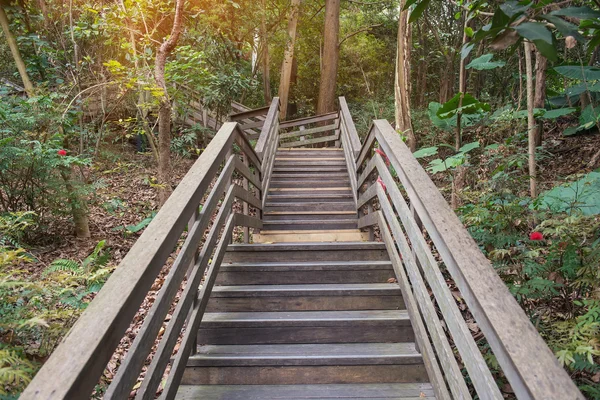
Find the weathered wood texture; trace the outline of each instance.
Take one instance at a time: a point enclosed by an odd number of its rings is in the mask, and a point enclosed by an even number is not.
[[[105,398],[122,398],[128,395],[156,338],[175,295],[190,265],[192,270],[186,291],[177,305],[176,313],[167,327],[144,384],[138,392],[138,398],[153,398],[186,316],[195,298],[196,291],[219,237],[219,233],[225,222],[225,216],[230,214],[233,199],[237,198],[261,210],[262,201],[240,186],[232,185],[228,187],[233,172],[237,171],[253,185],[260,189],[263,183],[237,155],[226,156],[236,143],[259,172],[262,164],[248,142],[246,135],[240,131],[237,123],[227,122],[223,126],[133,247],[93,301],[22,395],[22,399],[69,399],[88,398],[120,340],[161,269],[177,244],[186,225],[191,225],[187,238],[127,357],[123,362]],[[219,200],[223,199],[225,188],[229,194],[222,204],[216,221],[201,253],[197,253],[198,245]],[[231,215],[229,226],[236,223],[254,228],[260,228],[263,222],[247,215]],[[220,174],[201,212],[197,212],[202,199],[219,170]],[[226,231],[221,240],[219,248],[225,249],[230,242]],[[219,257],[215,256],[212,263],[219,263]],[[210,289],[204,295],[207,301]]]
[[[518,398],[523,399],[584,399],[581,394],[563,369],[488,261],[423,169],[387,121],[377,119],[373,125],[357,158],[358,184],[359,189],[376,171],[387,189],[376,182],[359,195],[358,207],[369,204],[371,199],[377,198],[382,211],[380,225],[391,253],[399,251],[402,255],[414,293],[443,366],[449,386],[455,397],[465,398],[465,388],[455,367],[448,364],[455,362],[443,337],[444,333],[436,320],[437,316],[429,303],[429,294],[425,288],[425,282],[431,288],[479,397],[483,399],[498,399],[502,397],[466,326],[419,226],[421,221],[490,345]],[[375,141],[388,158],[408,196],[414,215],[401,194],[382,157],[376,154],[370,159]],[[376,218],[369,215],[359,219],[359,227],[374,226]],[[385,233],[390,228],[394,237]]]

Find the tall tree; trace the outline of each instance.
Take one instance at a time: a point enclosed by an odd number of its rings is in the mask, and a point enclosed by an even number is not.
[[[339,41],[340,19],[340,0],[326,0],[325,12],[324,39],[322,64],[317,110],[317,114],[323,114],[335,110],[335,99],[337,78],[339,59]]]
[[[264,99],[266,104],[270,104],[272,99],[271,93],[270,80],[270,69],[269,36],[267,28],[267,9],[266,0],[262,0],[262,5],[261,26],[260,33],[261,31],[262,51],[262,64],[263,86],[263,93]]]
[[[545,108],[546,88],[546,73],[548,61],[540,52],[536,50],[535,83],[534,108]],[[534,132],[536,146],[541,146],[543,137],[543,122],[539,120]]]
[[[400,11],[398,25],[397,48],[395,82],[395,115],[396,129],[402,132],[408,139],[408,145],[411,151],[415,151],[417,147],[417,141],[412,126],[410,108],[410,69],[411,39],[411,26],[408,21],[409,17],[409,9],[404,10],[405,0],[402,0],[400,4]]]
[[[159,200],[161,205],[165,203],[170,193],[170,171],[171,167],[170,163],[171,125],[171,102],[168,94],[165,76],[165,67],[167,58],[176,46],[183,28],[183,10],[185,0],[176,0],[176,6],[173,24],[170,36],[160,46],[157,53],[155,63],[155,80],[163,92],[160,102],[158,117],[158,124],[159,132],[158,136],[159,146],[159,165],[158,170],[159,182],[161,186],[159,194]]]
[[[281,104],[280,115],[280,119],[285,119],[287,116],[288,103],[293,63],[297,28],[301,0],[291,0],[291,4],[290,13],[288,19],[288,37],[287,44],[285,49],[281,72],[279,90],[279,96]]]
[[[535,160],[536,144],[535,133],[536,135],[536,127],[534,115],[534,97],[533,74],[532,54],[533,48],[531,42],[525,40],[524,46],[526,65],[527,98],[528,114],[528,150],[529,166],[530,188],[530,194],[533,199],[537,196],[536,177],[536,164]]]
[[[26,66],[21,54],[16,40],[10,29],[9,20],[2,5],[0,5],[0,24],[14,60],[21,78],[26,93],[31,97],[34,93],[34,87],[27,72]]]

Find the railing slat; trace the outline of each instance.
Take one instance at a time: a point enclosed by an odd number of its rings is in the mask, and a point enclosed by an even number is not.
[[[249,167],[245,165],[243,161],[239,157],[235,157],[235,167],[236,171],[240,173],[244,177],[248,179],[254,186],[260,190],[262,185],[259,176],[251,171]]]
[[[377,153],[374,157],[377,161],[377,169],[386,187],[406,231],[410,232],[409,237],[414,249],[418,255],[424,274],[442,312],[445,321],[480,399],[488,399],[501,400],[503,397],[497,385],[460,312],[435,259],[431,253],[411,214],[410,210],[382,158]],[[407,267],[414,287],[422,284],[422,278],[411,250],[396,218],[391,208],[384,211],[404,258],[405,264],[407,260],[411,261]],[[389,202],[383,200],[379,192],[380,203],[383,209]],[[450,350],[452,366],[456,367],[456,360]],[[437,334],[446,337],[441,325]],[[422,299],[430,303],[429,294]],[[435,333],[430,334],[435,340]],[[462,376],[458,370],[461,381]]]
[[[256,153],[261,160],[263,160],[264,152],[270,140],[274,140],[271,136],[273,128],[279,119],[279,97],[274,97],[268,111],[266,119],[261,131],[261,133],[255,148]]]
[[[284,133],[280,134],[280,139],[285,139],[297,137],[302,136],[306,136],[312,134],[325,132],[337,129],[337,124],[334,123],[330,125],[302,130],[296,131],[289,133]]]
[[[244,154],[248,156],[250,162],[260,169],[261,165],[261,161],[254,149],[248,140],[247,135],[242,131],[238,129],[236,130],[235,141],[241,149]]]
[[[166,382],[164,391],[160,398],[170,400],[174,399],[181,381],[187,362],[190,352],[195,342],[199,327],[206,308],[223,259],[228,246],[231,240],[234,223],[234,215],[229,215],[223,231],[221,239],[213,256],[203,284],[198,295],[198,301],[192,312],[191,318],[181,343],[181,345],[173,363],[172,368]],[[231,212],[231,206],[227,209]]]
[[[584,398],[568,375],[562,368],[537,331],[473,239],[410,151],[386,120],[378,120],[374,122],[377,138],[390,160],[437,249],[458,287],[516,394],[519,399],[551,400],[580,399]]]
[[[347,132],[350,144],[354,158],[356,158],[360,152],[361,148],[361,143],[358,134],[345,98],[346,97],[339,97],[340,111],[340,118],[343,122]]]
[[[375,182],[365,191],[361,194],[357,202],[357,208],[361,208],[362,207],[368,202],[377,196],[377,188],[379,184],[379,183]]]
[[[198,245],[212,217],[214,211],[224,192],[225,187],[234,169],[234,161],[236,157],[232,155],[229,159],[204,205],[199,217],[189,231],[188,236],[177,257],[154,303],[149,311],[139,332],[131,346],[126,357],[120,366],[116,375],[105,394],[106,399],[118,399],[128,396],[154,343],[166,315],[192,260],[195,256]]]
[[[369,154],[375,140],[375,130],[373,129],[373,125],[370,126],[369,132],[363,144],[356,161],[357,171],[360,169],[366,158]]]
[[[280,143],[280,147],[284,148],[304,146],[306,145],[313,144],[328,142],[337,140],[339,139],[339,135],[331,135],[333,136],[328,136],[319,138],[306,140],[302,141],[296,141],[284,143]]]
[[[281,122],[280,127],[281,129],[285,129],[298,126],[327,121],[332,120],[338,117],[338,112],[337,111],[325,114],[292,120]]]
[[[377,191],[380,205],[386,220],[390,227],[395,241],[398,246],[418,304],[429,331],[431,338],[450,389],[455,399],[472,399],[449,343],[426,287],[410,248],[386,195],[383,188],[379,187]],[[489,394],[499,393],[499,399],[503,399],[499,392],[496,384],[492,378]],[[492,398],[487,393],[479,398]],[[479,350],[475,348],[476,354],[480,355]],[[484,362],[483,364],[489,374]]]
[[[262,210],[262,204],[261,200],[248,191],[241,187],[235,184],[234,189],[234,196],[239,199],[247,203],[260,210]]]
[[[237,122],[252,118],[255,118],[263,116],[267,114],[270,107],[266,106],[267,107],[263,107],[242,112],[233,114],[232,113],[229,117],[230,121]]]
[[[250,216],[237,213],[235,214],[234,215],[234,222],[236,226],[241,226],[248,227],[256,229],[262,229],[263,227],[263,223],[260,219]]]
[[[184,324],[190,309],[195,301],[198,288],[210,259],[221,228],[232,212],[234,185],[230,185],[216,218],[210,230],[195,266],[168,325],[165,331],[150,365],[147,370],[146,375],[136,396],[136,400],[154,400],[157,389],[161,382],[163,374],[172,354],[173,350]],[[179,351],[181,354],[182,346]]]
[[[430,342],[413,294],[409,285],[409,281],[403,268],[402,263],[383,215],[380,210],[373,213],[378,216],[381,236],[387,250],[400,287],[403,299],[410,318],[415,335],[415,340],[418,345],[423,358],[424,364],[437,399],[440,400],[450,400],[451,398],[445,383],[442,373],[436,360],[436,357]]]
[[[111,357],[153,283],[179,239],[182,232],[203,196],[233,140],[233,130],[237,128],[235,123],[225,123],[151,223],[136,242],[101,290],[26,389],[21,396],[22,400],[39,399],[87,398],[93,390]]]

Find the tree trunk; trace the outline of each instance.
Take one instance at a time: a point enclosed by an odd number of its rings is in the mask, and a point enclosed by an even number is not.
[[[288,21],[288,38],[283,60],[281,71],[279,90],[280,106],[280,117],[283,121],[286,119],[290,86],[290,81],[292,70],[296,37],[297,25],[301,0],[292,0],[289,18]]]
[[[159,201],[162,206],[165,203],[170,194],[171,189],[170,184],[170,169],[171,115],[171,103],[168,94],[165,78],[165,71],[166,59],[176,46],[183,27],[182,20],[185,0],[176,0],[176,7],[173,25],[169,38],[161,44],[157,52],[155,64],[155,79],[159,87],[164,91],[160,101],[158,116],[159,120],[158,123],[159,129],[158,142],[159,160],[158,173],[159,183],[161,186],[159,190]]]
[[[459,67],[459,89],[460,97],[458,106],[459,110],[462,107],[464,95],[466,92],[467,87],[466,64],[467,58],[463,58],[461,55],[461,59]],[[458,152],[462,146],[462,112],[458,111],[457,114],[457,125],[455,133],[455,150]],[[470,20],[467,12],[465,12],[465,22],[463,32],[463,48],[470,40],[466,33],[466,30],[469,24]]]
[[[12,34],[7,16],[2,6],[0,6],[0,25],[1,25],[7,42],[21,78],[26,92],[29,97],[34,96],[34,87],[30,79],[26,69],[26,66],[23,60],[15,38]]]
[[[336,87],[339,59],[339,41],[340,19],[340,0],[326,0],[325,13],[323,59],[319,89],[319,93],[317,109],[317,114],[324,114],[335,110],[335,103]]]
[[[536,179],[536,170],[535,153],[536,149],[535,134],[535,129],[536,127],[534,115],[534,99],[533,76],[533,70],[531,53],[533,49],[531,43],[525,40],[524,45],[525,50],[526,70],[527,94],[528,116],[528,150],[529,164],[530,186],[530,194],[533,199],[537,196]]]
[[[72,184],[71,179],[71,171],[66,168],[60,170],[61,176],[64,180],[71,209],[71,212],[75,227],[75,233],[78,238],[90,238],[91,236],[89,226],[89,221],[86,201],[80,198]]]
[[[411,40],[411,27],[408,22],[409,14],[409,10],[403,10],[406,0],[402,0],[400,4],[400,10],[397,43],[397,50],[395,80],[395,115],[396,129],[408,137],[408,147],[414,152],[417,147],[417,142],[416,137],[412,128],[410,108],[410,64]]]
[[[546,88],[546,81],[547,59],[536,49],[536,58],[535,75],[536,73],[535,84],[534,108],[545,108]],[[534,133],[536,146],[541,146],[543,138],[543,122],[539,120]]]
[[[266,16],[267,9],[266,4],[266,0],[262,1],[263,10],[263,14],[261,18],[261,29],[262,51],[263,51],[262,58],[263,91],[264,99],[266,105],[270,104],[272,100],[270,82],[270,59],[269,46],[268,33],[266,25],[267,14]]]

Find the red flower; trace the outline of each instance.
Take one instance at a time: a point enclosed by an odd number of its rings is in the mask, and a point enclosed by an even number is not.
[[[381,177],[378,177],[377,181],[382,187],[385,192],[386,190],[386,186],[383,181]]]
[[[543,234],[540,232],[535,231],[530,234],[529,239],[533,241],[539,241],[544,240]]]
[[[67,151],[63,149],[59,150],[58,150],[57,154],[61,156],[65,156],[67,155]]]

